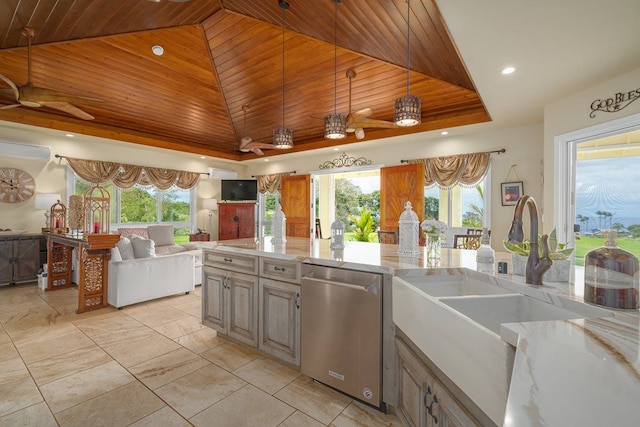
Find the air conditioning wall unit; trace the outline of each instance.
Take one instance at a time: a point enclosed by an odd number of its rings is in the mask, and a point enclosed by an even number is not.
[[[237,179],[238,175],[237,171],[232,170],[209,167],[208,169],[209,179]]]
[[[51,157],[51,148],[47,146],[33,145],[14,142],[4,140],[0,140],[0,156],[45,161],[49,161]]]

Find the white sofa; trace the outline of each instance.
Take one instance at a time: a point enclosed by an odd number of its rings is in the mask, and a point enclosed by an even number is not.
[[[171,255],[123,260],[110,261],[109,265],[108,288],[108,303],[119,309],[125,306],[168,296],[179,294],[189,293],[195,289],[195,258],[193,253],[185,252]]]

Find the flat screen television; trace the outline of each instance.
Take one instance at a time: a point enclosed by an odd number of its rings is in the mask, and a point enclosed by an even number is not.
[[[222,179],[221,182],[221,199],[225,201],[257,201],[257,180],[244,180],[240,179],[226,180]]]

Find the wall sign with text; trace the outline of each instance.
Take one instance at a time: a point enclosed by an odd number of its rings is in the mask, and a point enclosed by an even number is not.
[[[597,112],[600,111],[612,113],[621,111],[637,99],[640,99],[640,88],[626,92],[620,92],[615,94],[611,97],[604,99],[597,99],[592,102],[590,107],[591,109],[590,118],[594,118]]]

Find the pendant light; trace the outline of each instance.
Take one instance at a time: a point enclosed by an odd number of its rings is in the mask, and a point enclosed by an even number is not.
[[[337,14],[338,4],[343,0],[333,0],[335,4],[334,15],[334,113],[324,117],[325,129],[325,138],[330,139],[341,139],[347,137],[346,126],[346,116],[342,114],[337,113]]]
[[[289,8],[289,3],[285,0],[279,0],[279,5],[282,9],[282,127],[274,130],[273,137],[273,144],[276,149],[289,149],[293,148],[293,132],[291,129],[285,128],[284,124],[285,110],[285,97],[284,99],[285,91],[284,79],[285,61],[284,53],[285,33],[285,10]]]
[[[403,97],[396,99],[395,104],[395,109],[394,120],[396,124],[401,127],[408,127],[420,124],[421,120],[421,100],[418,96],[410,95],[410,23],[409,19],[410,15],[410,0],[407,0],[407,95]]]

